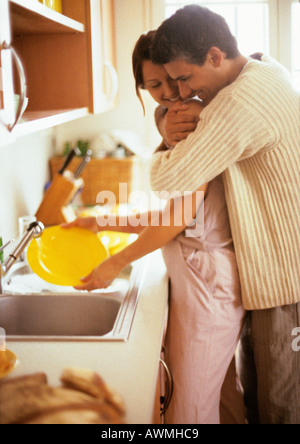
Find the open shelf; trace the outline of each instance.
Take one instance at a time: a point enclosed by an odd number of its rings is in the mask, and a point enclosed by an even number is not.
[[[78,15],[75,14],[75,18],[83,22],[75,20],[73,15],[74,11],[72,3],[67,0],[63,3],[63,12],[71,16],[61,14],[47,7],[36,0],[9,0],[12,30],[13,45],[20,57],[24,68],[28,87],[29,109],[24,114],[20,123],[14,128],[13,133],[16,137],[20,137],[56,126],[89,115],[89,109],[84,95],[88,87],[85,83],[79,90],[82,96],[76,101],[76,90],[71,92],[67,87],[71,83],[70,79],[78,80],[74,71],[74,62],[76,58],[75,47],[80,50],[86,39],[85,17],[82,13],[85,3],[81,1]]]
[[[13,28],[13,35],[27,35],[48,34],[71,33],[81,33],[85,32],[85,26],[81,23],[55,11],[47,7],[35,0],[10,0],[10,6]]]
[[[18,125],[13,131],[14,135],[18,137],[27,135],[39,131],[51,128],[58,125],[65,123],[87,116],[89,113],[88,108],[81,108],[77,109],[61,110],[46,111],[26,112],[23,116],[22,121]]]

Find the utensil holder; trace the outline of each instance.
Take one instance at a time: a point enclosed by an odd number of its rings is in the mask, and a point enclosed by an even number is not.
[[[46,192],[39,208],[36,213],[37,220],[41,221],[46,226],[58,225],[59,224],[69,222],[75,219],[75,214],[71,207],[69,206],[78,190],[85,184],[81,178],[74,181],[58,173],[53,179],[50,186]],[[72,176],[71,172],[69,176]]]

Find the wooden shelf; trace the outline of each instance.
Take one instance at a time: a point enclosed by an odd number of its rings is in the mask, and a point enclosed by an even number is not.
[[[13,34],[16,35],[59,34],[70,33],[81,33],[85,32],[85,25],[49,8],[40,3],[36,0],[10,0],[10,5],[12,20]]]
[[[21,123],[13,130],[13,134],[17,137],[19,137],[34,133],[43,130],[84,117],[89,114],[88,108],[80,108],[78,109],[49,111],[29,112],[25,112],[22,119]]]

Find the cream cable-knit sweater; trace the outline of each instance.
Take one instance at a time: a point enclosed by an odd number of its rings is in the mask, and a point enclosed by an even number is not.
[[[170,151],[155,154],[152,161],[151,174],[152,189],[156,191],[194,191],[223,172],[224,183],[227,203],[240,276],[244,306],[248,310],[270,308],[300,302],[300,102],[298,93],[292,88],[286,71],[276,61],[264,56],[261,62],[252,60],[248,63],[235,82],[222,90],[201,114],[199,124],[196,131]]]

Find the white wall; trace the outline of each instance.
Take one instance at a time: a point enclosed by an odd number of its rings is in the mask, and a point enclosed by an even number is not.
[[[18,217],[28,214],[35,214],[41,201],[44,185],[48,177],[48,160],[54,151],[52,134],[52,130],[48,130],[31,136],[21,138],[15,143],[4,146],[0,146],[0,236],[7,240],[18,235]]]

